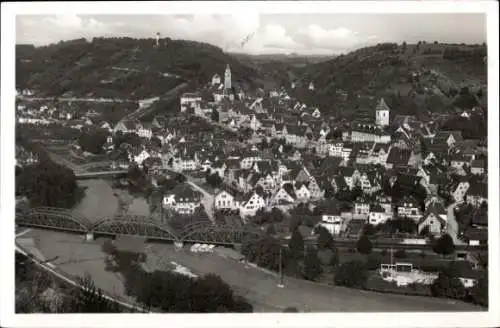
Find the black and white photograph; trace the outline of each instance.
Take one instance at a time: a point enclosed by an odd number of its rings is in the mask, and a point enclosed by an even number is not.
[[[1,264],[10,273],[2,272],[2,327],[80,326],[127,327],[159,326],[233,327],[428,326],[483,327],[500,325],[498,294],[499,183],[498,136],[498,4],[494,2],[452,1],[280,2],[106,2],[2,3]]]

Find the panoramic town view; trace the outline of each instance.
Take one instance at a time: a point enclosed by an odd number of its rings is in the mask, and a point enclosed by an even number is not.
[[[118,15],[18,16],[16,20],[15,185],[16,200],[15,309],[17,313],[48,313],[373,312],[488,311],[488,226],[487,53],[485,17],[481,14],[400,14],[395,15],[365,14],[361,20],[354,14],[295,15],[258,14],[254,16],[122,16]]]

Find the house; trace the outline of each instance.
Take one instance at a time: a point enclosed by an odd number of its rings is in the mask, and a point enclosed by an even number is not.
[[[294,189],[292,185],[288,183],[289,184],[285,184],[280,188],[278,190],[271,198],[270,200],[270,204],[271,206],[276,205],[285,205],[294,203],[296,199],[295,197],[295,193]]]
[[[488,201],[487,195],[488,191],[488,187],[486,183],[478,182],[471,182],[466,194],[466,202],[471,205],[477,207],[481,206],[483,203]]]
[[[471,163],[471,174],[476,175],[481,175],[485,173],[485,164],[483,160],[473,160]]]
[[[241,217],[254,216],[257,212],[259,210],[265,208],[266,204],[264,197],[257,192],[255,192],[244,195],[239,208]]]
[[[311,198],[311,193],[309,189],[307,187],[305,183],[296,183],[296,191],[295,191],[297,199],[300,202],[304,202],[304,203],[308,202]]]
[[[391,142],[391,136],[382,129],[376,126],[365,124],[356,124],[352,129],[349,138],[351,142],[375,142],[380,143],[387,144]]]
[[[339,170],[339,175],[343,177],[345,181],[345,184],[350,188],[348,189],[353,189],[356,184],[359,180],[360,175],[359,171],[350,166],[346,166],[344,167],[340,167]]]
[[[470,183],[466,177],[462,177],[460,180],[453,183],[451,185],[450,191],[453,197],[456,202],[463,202],[466,194],[470,186]]]
[[[255,184],[255,186],[261,186],[265,192],[269,193],[275,189],[276,185],[276,181],[272,174],[268,172],[269,173],[259,175],[257,174],[254,176],[260,176]]]
[[[342,191],[349,191],[350,187],[348,186],[344,177],[339,176],[335,176],[331,181],[331,184],[333,188],[335,193],[338,193]]]
[[[411,157],[411,150],[398,148],[397,147],[393,147],[390,151],[387,158],[385,165],[386,169],[401,168],[407,168]]]
[[[188,154],[174,157],[172,164],[172,169],[175,171],[181,172],[188,171],[193,171],[197,169],[199,165],[199,162],[196,156],[197,155],[186,155]]]
[[[219,161],[215,161],[211,166],[210,169],[210,173],[212,174],[217,173],[222,179],[225,175],[225,172],[227,168],[226,163],[220,160]]]
[[[145,123],[138,126],[137,133],[140,137],[144,138],[151,139],[152,135],[152,128],[151,124],[147,124]]]
[[[368,223],[372,225],[376,225],[381,224],[386,222],[390,217],[386,212],[386,211],[382,206],[378,204],[374,204],[374,205],[369,207],[368,219]]]
[[[447,215],[446,211],[441,203],[437,202],[432,202],[428,207],[427,205],[426,210],[423,215],[418,222],[418,232],[421,233],[423,229],[427,226],[429,227],[429,232],[434,235],[441,235],[442,230],[446,228],[447,219]]]
[[[143,149],[142,150],[138,150],[134,152],[131,153],[130,156],[129,160],[134,162],[141,166],[144,161],[145,160],[151,156],[149,152],[147,150]]]
[[[468,164],[469,160],[465,157],[459,154],[455,154],[451,156],[450,163],[452,168],[456,170],[459,174],[464,175],[466,174],[464,170],[464,166],[465,166]]]
[[[212,78],[212,82],[211,80],[212,86],[217,86],[221,84],[221,78],[219,74],[217,73],[215,73]]]
[[[444,141],[448,146],[450,148],[456,144],[458,142],[462,141],[463,139],[461,131],[438,131],[433,139],[437,141],[437,143]]]
[[[184,183],[177,186],[167,194],[163,197],[163,203],[164,207],[172,209],[176,212],[180,214],[193,214],[198,207],[200,206],[201,202],[201,194],[198,192],[191,189],[190,184]]]
[[[200,108],[200,106],[202,99],[201,95],[198,93],[184,93],[180,98],[180,102],[181,112],[185,112],[187,109],[191,107],[195,109],[195,110]]]
[[[370,154],[369,153],[370,162],[374,164],[378,164],[385,165],[387,158],[389,154],[389,150],[390,146],[386,144],[380,143],[374,143],[373,149],[372,150]]]
[[[225,190],[221,190],[215,195],[214,200],[214,208],[217,210],[237,210],[238,208],[238,202],[236,201],[234,196],[229,192]]]
[[[311,199],[312,200],[318,200],[323,198],[324,196],[324,191],[320,186],[317,179],[315,177],[311,177],[311,178],[307,186],[308,189],[310,193]]]
[[[341,215],[339,208],[333,204],[329,204],[329,206],[322,210],[321,221],[317,224],[327,229],[333,236],[341,234],[343,223],[344,225],[344,219]]]
[[[370,205],[366,200],[361,197],[358,197],[354,204],[354,214],[363,215],[369,215],[370,209]]]
[[[142,126],[139,121],[129,120],[120,120],[116,125],[113,130],[113,134],[114,133],[120,132],[124,134],[129,133],[137,133],[138,130],[142,128]]]
[[[341,142],[336,142],[338,143],[329,144],[328,151],[328,155],[332,157],[343,157],[343,143]]]
[[[421,211],[419,206],[416,200],[412,197],[407,196],[409,197],[404,197],[400,202],[397,208],[398,216],[401,217],[407,217],[412,219],[416,221],[420,220],[421,216]]]

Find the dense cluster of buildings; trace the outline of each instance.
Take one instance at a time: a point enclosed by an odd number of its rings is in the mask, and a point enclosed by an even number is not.
[[[334,234],[345,232],[353,219],[376,225],[400,217],[411,218],[421,231],[427,226],[431,233],[438,235],[447,230],[447,205],[467,203],[479,210],[487,201],[487,182],[486,149],[479,146],[478,140],[465,140],[460,131],[443,131],[433,122],[423,122],[410,115],[391,115],[391,109],[382,97],[373,108],[373,123],[359,122],[341,123],[317,107],[310,107],[290,97],[284,89],[249,92],[232,85],[230,66],[226,67],[223,81],[217,73],[204,89],[184,94],[180,98],[180,114],[175,117],[156,116],[151,122],[123,121],[107,128],[111,135],[108,146],[116,166],[125,167],[132,163],[148,167],[153,173],[167,169],[187,173],[201,171],[219,175],[224,184],[214,194],[213,206],[214,210],[237,212],[243,219],[252,216],[262,209],[267,210],[276,207],[287,210],[301,203],[323,205],[321,224]],[[181,214],[193,214],[201,203],[200,194],[185,184],[165,196],[163,204]],[[327,204],[333,197],[341,193],[353,194],[355,190],[361,190],[348,212]],[[400,195],[396,202],[387,191],[396,184],[425,191],[425,202],[414,198],[411,193]],[[139,145],[122,144],[117,150],[113,146],[113,137],[117,134],[135,133],[145,141]],[[484,242],[487,234],[484,219],[475,219],[473,237]]]

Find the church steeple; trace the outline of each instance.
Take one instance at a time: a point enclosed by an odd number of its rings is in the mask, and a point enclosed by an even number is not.
[[[386,102],[385,101],[382,97],[376,107],[376,125],[381,127],[390,125],[389,124],[390,116],[390,109]]]
[[[228,63],[225,70],[224,79],[224,88],[227,89],[231,89],[231,72],[229,64]]]

